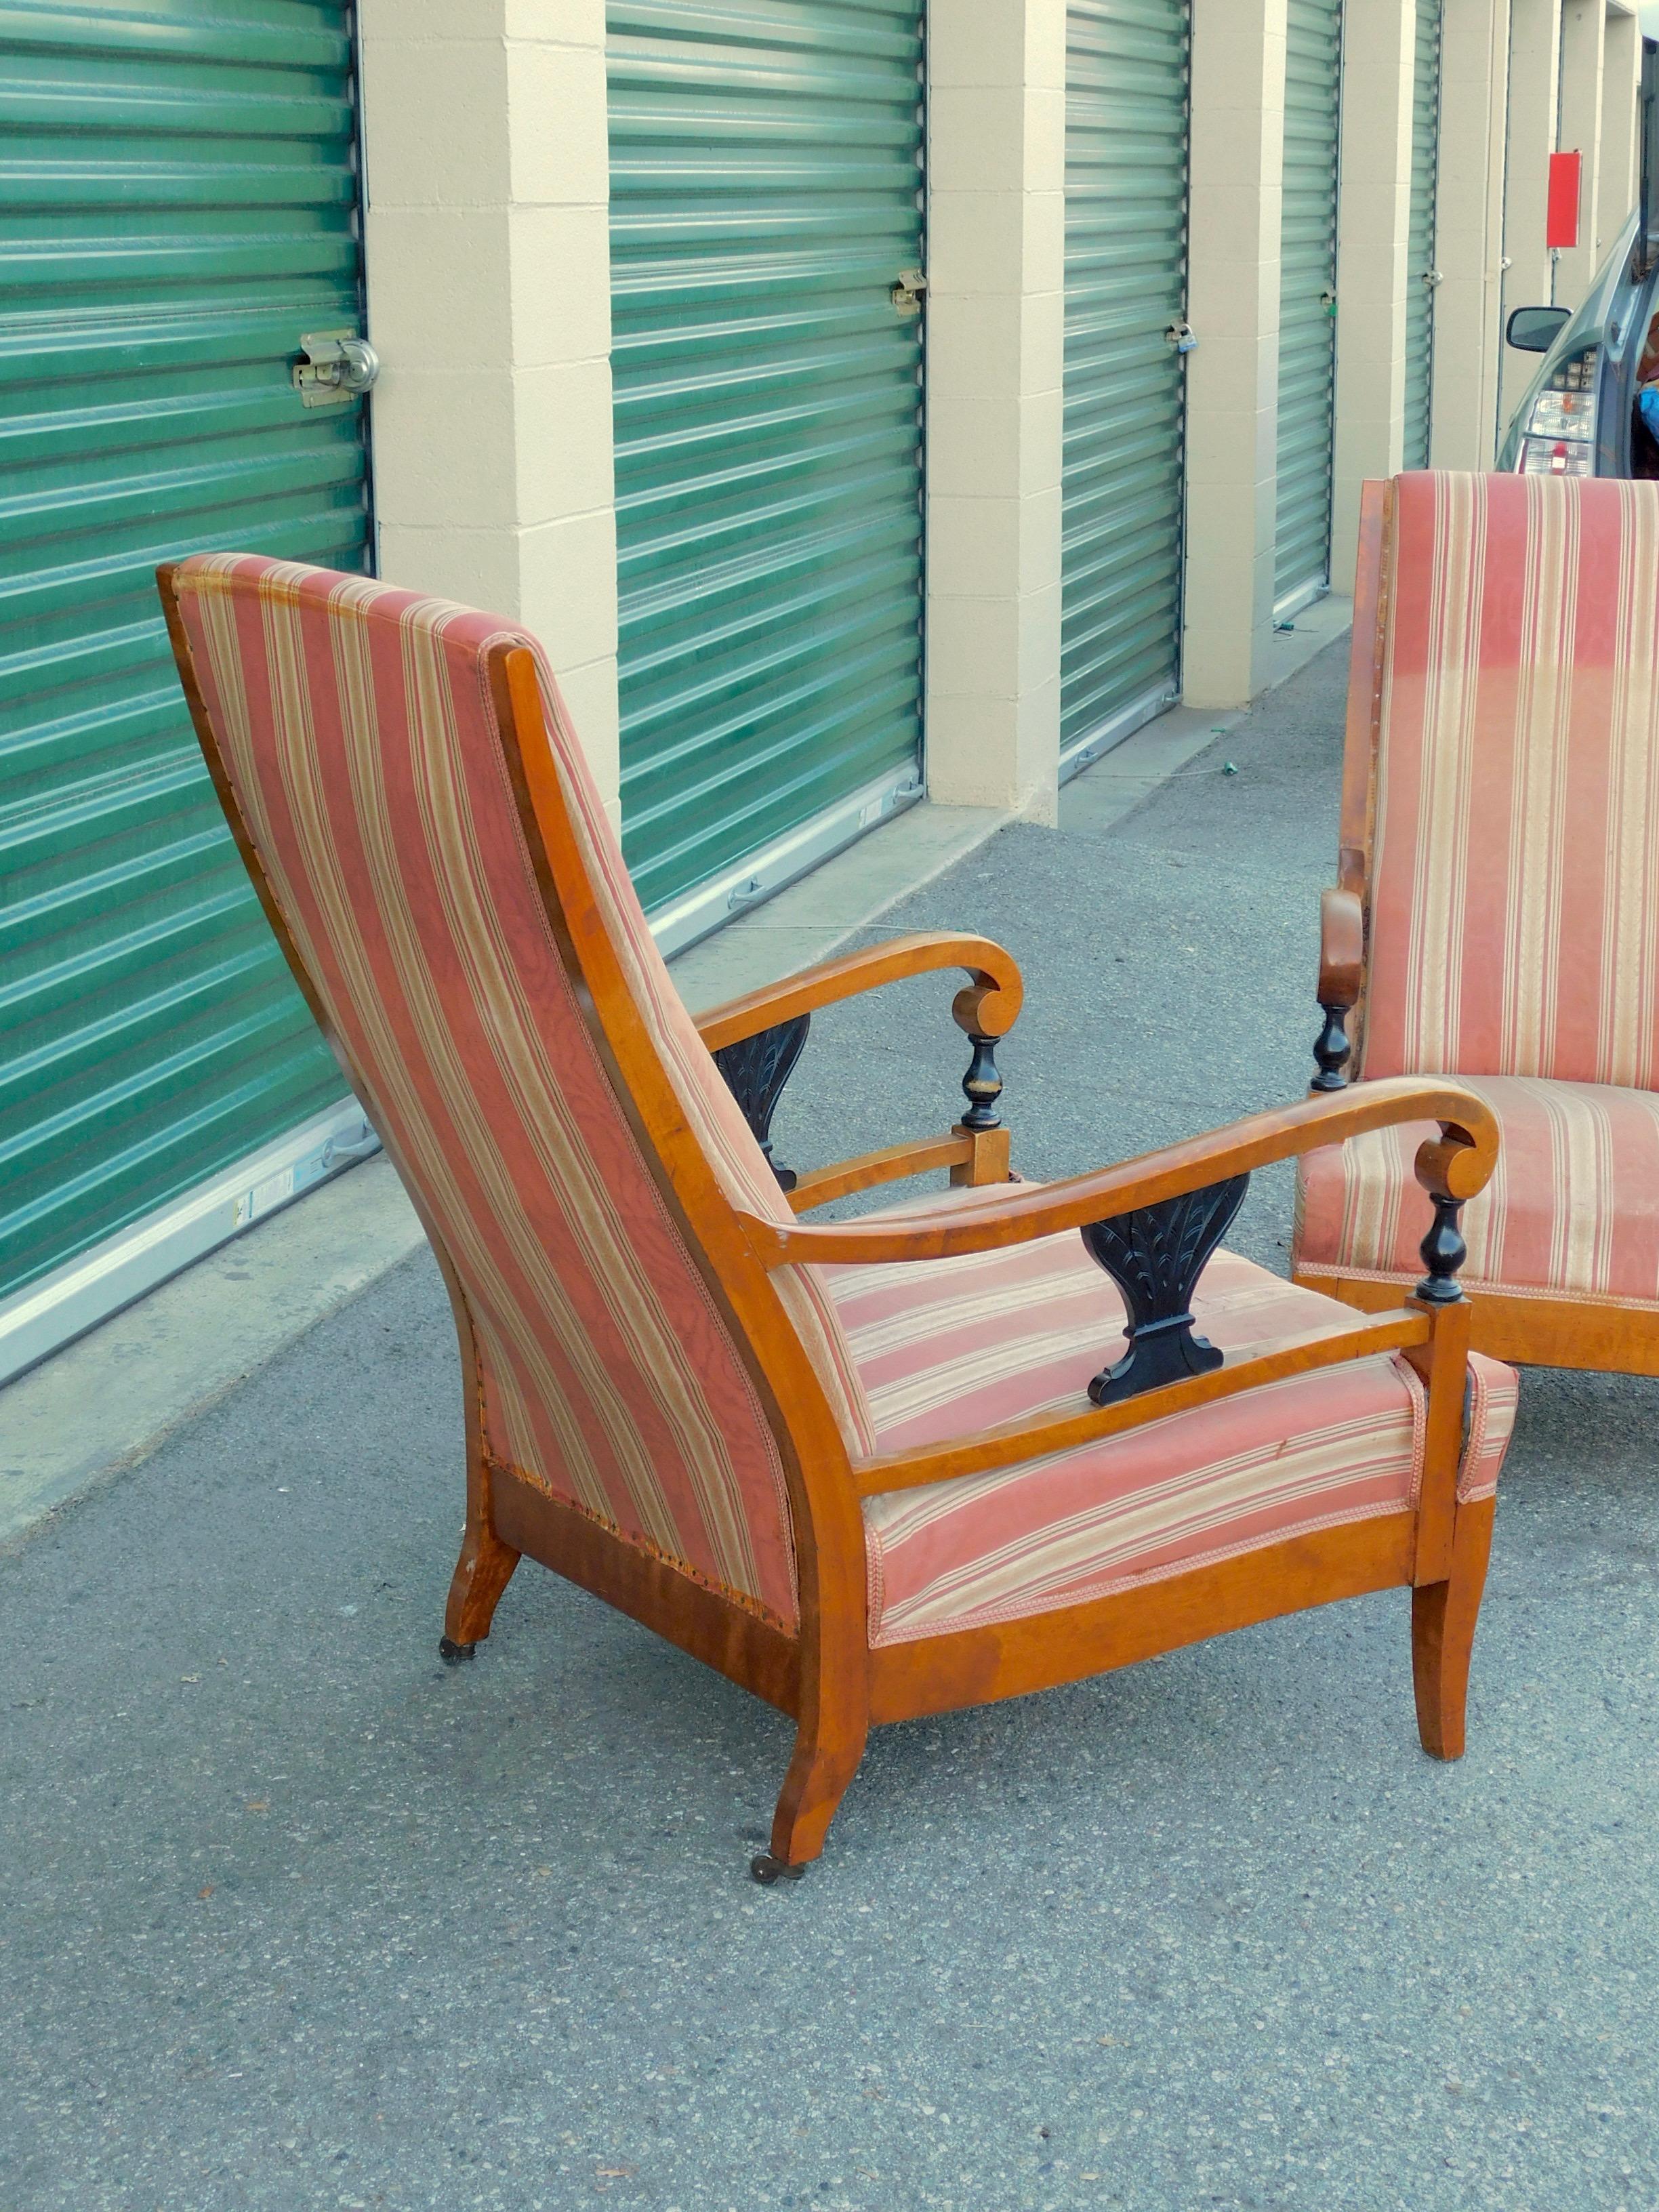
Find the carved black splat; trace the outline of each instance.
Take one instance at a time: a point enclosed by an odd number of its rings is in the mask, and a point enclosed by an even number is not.
[[[774,1161],[769,1127],[778,1102],[807,1040],[811,1015],[805,1013],[719,1049],[712,1055],[773,1170],[780,1187],[786,1192],[796,1188],[797,1172]]]
[[[995,1106],[1004,1086],[994,1060],[995,1038],[971,1030],[968,1036],[974,1054],[961,1087],[969,1103],[960,1126],[970,1131],[987,1131],[1001,1126]]]
[[[1467,1255],[1467,1246],[1459,1225],[1462,1201],[1454,1198],[1431,1196],[1435,1219],[1419,1249],[1427,1273],[1414,1293],[1419,1301],[1434,1304],[1458,1303],[1464,1295],[1455,1278]]]
[[[1313,1048],[1318,1071],[1310,1087],[1316,1092],[1332,1092],[1347,1086],[1349,1079],[1346,1069],[1352,1048],[1345,1024],[1348,1008],[1321,1003],[1326,1022]]]
[[[1244,1173],[1223,1182],[1082,1227],[1081,1235],[1091,1256],[1111,1276],[1123,1296],[1129,1319],[1127,1349],[1119,1361],[1091,1380],[1087,1393],[1096,1406],[1105,1406],[1189,1376],[1207,1373],[1223,1364],[1224,1353],[1194,1331],[1191,1297],[1199,1277],[1243,1200],[1249,1177]]]

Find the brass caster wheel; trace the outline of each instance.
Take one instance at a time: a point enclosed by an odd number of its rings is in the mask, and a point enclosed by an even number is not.
[[[460,1644],[446,1636],[441,1639],[439,1649],[440,1656],[445,1666],[452,1668],[473,1659],[477,1648],[477,1643]]]
[[[799,1881],[806,1870],[803,1865],[792,1865],[775,1856],[769,1851],[756,1855],[751,1860],[750,1869],[752,1878],[762,1886],[770,1886],[781,1881]]]

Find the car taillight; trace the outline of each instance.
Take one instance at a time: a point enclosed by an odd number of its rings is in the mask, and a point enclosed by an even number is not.
[[[1560,363],[1533,402],[1521,447],[1519,469],[1522,473],[1583,477],[1593,475],[1596,418],[1595,382],[1600,349],[1592,348]]]

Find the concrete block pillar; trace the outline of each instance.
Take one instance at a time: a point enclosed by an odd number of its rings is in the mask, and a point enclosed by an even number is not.
[[[366,246],[370,330],[385,366],[371,405],[380,573],[386,580],[470,602],[523,622],[544,640],[613,814],[618,789],[616,559],[612,458],[606,92],[603,0],[361,0],[362,82],[367,195]]]
[[[1602,130],[1603,58],[1606,18],[1605,0],[1563,0],[1558,149],[1579,151],[1581,161],[1578,246],[1560,250],[1557,255],[1555,301],[1576,308],[1588,295],[1601,260],[1596,227]]]
[[[1504,288],[1504,140],[1507,129],[1510,0],[1448,0],[1442,18],[1440,146],[1437,193],[1436,261],[1443,279],[1436,292],[1430,458],[1436,467],[1483,470],[1492,466],[1498,427]]]
[[[1552,303],[1555,296],[1553,261],[1546,243],[1548,155],[1558,148],[1559,60],[1562,0],[1510,0],[1506,171],[1503,249],[1507,260],[1502,307],[1504,319],[1516,306]],[[1536,369],[1537,356],[1504,348],[1499,416],[1505,423]]]
[[[952,0],[929,16],[928,251],[927,329],[927,757],[930,797],[945,804],[997,806],[1052,822],[1057,809],[1060,712],[1060,497],[1064,325],[1065,10],[1055,0]]]
[[[1408,264],[1415,51],[1415,0],[1373,0],[1346,11],[1341,94],[1334,454],[1331,574],[1334,590],[1352,588],[1362,481],[1394,474],[1401,467],[1405,411],[1407,289],[1421,278]]]
[[[1278,335],[1285,55],[1285,0],[1194,0],[1188,317],[1200,343],[1188,359],[1183,696],[1190,706],[1244,705],[1263,687],[1272,637],[1277,453]]]
[[[1638,152],[1638,108],[1642,44],[1640,22],[1634,14],[1607,11],[1605,21],[1601,119],[1601,139],[1594,224],[1598,262],[1611,252],[1637,200],[1639,187]]]

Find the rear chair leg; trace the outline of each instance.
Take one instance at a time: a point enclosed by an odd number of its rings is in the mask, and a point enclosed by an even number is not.
[[[502,1541],[484,1519],[470,1516],[447,1601],[444,1635],[440,1643],[440,1656],[448,1666],[472,1658],[475,1644],[487,1637],[495,1607],[518,1563],[520,1554]]]
[[[864,1722],[836,1732],[811,1728],[804,1718],[775,1815],[769,1850],[751,1859],[750,1872],[756,1881],[768,1886],[781,1879],[798,1880],[808,1864],[821,1854],[826,1833],[844,1793],[860,1762],[867,1735]]]
[[[1473,1644],[1490,1554],[1495,1501],[1490,1498],[1460,1506],[1457,1511],[1451,1576],[1446,1582],[1417,1587],[1413,1591],[1413,1663],[1417,1716],[1422,1747],[1431,1756],[1449,1761],[1462,1756],[1465,1747],[1465,1711]]]
[[[466,1506],[463,1544],[449,1592],[439,1656],[447,1667],[472,1658],[477,1643],[488,1636],[495,1609],[518,1563],[520,1553],[500,1539],[493,1526],[492,1477],[484,1446],[483,1372],[477,1340],[465,1298],[445,1260],[442,1264],[455,1315],[465,1391],[466,1435]]]

